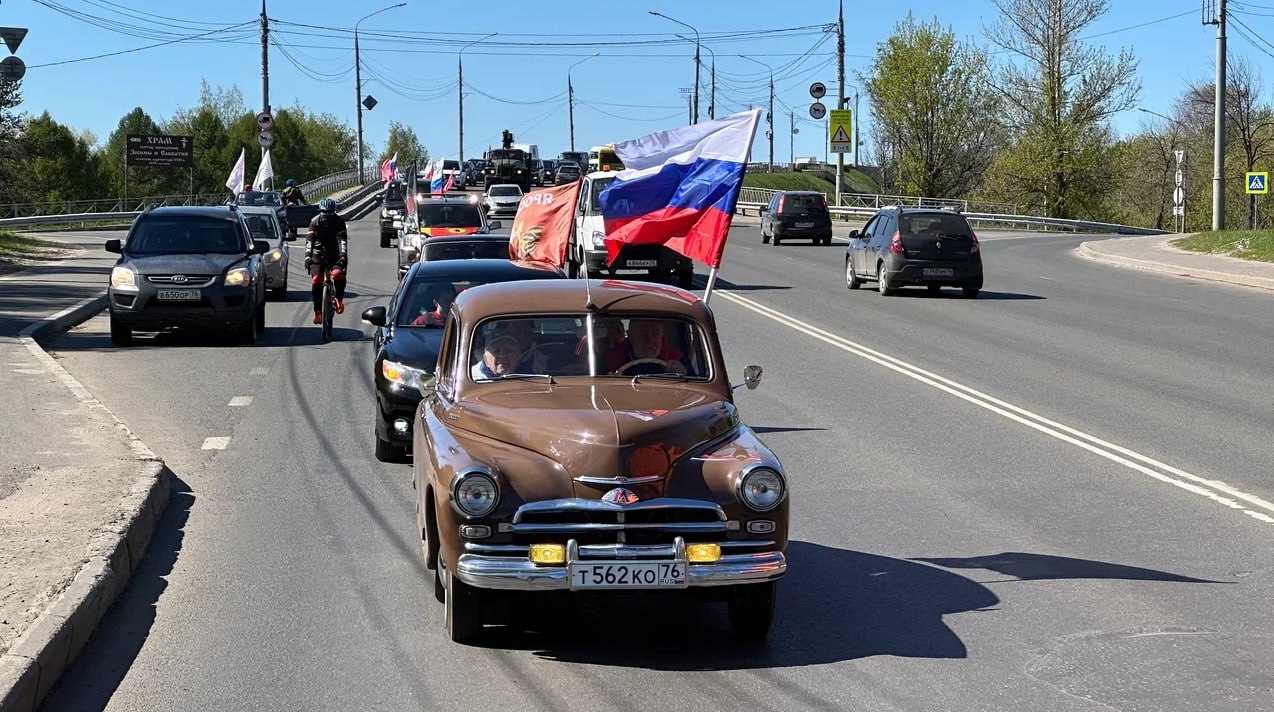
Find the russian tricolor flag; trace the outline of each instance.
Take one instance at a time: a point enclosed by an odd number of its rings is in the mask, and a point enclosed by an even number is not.
[[[742,184],[751,149],[762,111],[758,109],[715,120],[657,133],[616,144],[615,151],[626,167],[599,196],[607,234],[606,241],[610,262],[614,261],[624,244],[661,244],[711,267],[718,267]]]

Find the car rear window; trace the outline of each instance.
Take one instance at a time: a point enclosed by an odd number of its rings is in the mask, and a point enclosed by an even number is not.
[[[522,196],[522,192],[519,186],[513,185],[498,185],[492,187],[489,191],[490,196],[503,197]]]
[[[971,236],[971,230],[966,220],[962,216],[945,213],[920,213],[918,214],[905,214],[900,217],[900,223],[899,232],[905,236],[936,236],[967,237]]]
[[[507,241],[470,241],[455,239],[442,238],[441,241],[433,241],[424,247],[424,261],[438,261],[458,259],[509,259],[509,246]]]
[[[420,219],[420,227],[480,227],[482,223],[478,207],[473,204],[456,202],[458,203],[446,203],[424,204],[419,207]]]
[[[820,195],[794,195],[790,194],[783,196],[782,211],[784,214],[791,213],[798,213],[814,211],[821,212],[825,212],[825,198]]]
[[[270,216],[262,215],[246,215],[245,220],[254,239],[274,239],[278,237],[275,227],[275,222]]]
[[[140,218],[128,241],[127,251],[132,254],[236,254],[246,251],[246,245],[236,223],[223,219],[198,216],[155,216]]]

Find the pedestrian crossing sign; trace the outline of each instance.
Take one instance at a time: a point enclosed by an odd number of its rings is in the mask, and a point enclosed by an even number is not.
[[[1269,194],[1269,176],[1268,172],[1250,172],[1246,174],[1246,194]]]

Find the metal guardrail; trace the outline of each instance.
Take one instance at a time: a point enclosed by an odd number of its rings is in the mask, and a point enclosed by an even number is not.
[[[893,205],[906,205],[932,207],[952,207],[960,209],[962,213],[981,212],[1008,215],[1020,215],[1024,214],[1016,205],[987,201],[879,194],[850,193],[842,191],[840,207],[851,208],[866,208],[874,210]],[[772,189],[744,187],[740,196],[740,202],[767,204],[778,190]],[[825,193],[831,205],[834,197],[829,193]]]
[[[208,194],[190,194],[120,198],[107,198],[49,203],[34,203],[0,204],[0,219],[105,213],[119,213],[138,212],[152,204],[167,206],[212,205],[224,204],[228,199],[229,191]],[[356,168],[320,177],[298,185],[306,195],[324,195],[358,183]]]

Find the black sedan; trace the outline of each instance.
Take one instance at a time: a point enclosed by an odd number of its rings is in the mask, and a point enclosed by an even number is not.
[[[408,272],[390,304],[368,308],[362,315],[363,320],[377,327],[374,336],[376,355],[373,367],[378,406],[375,426],[376,458],[385,462],[401,461],[411,452],[413,415],[422,396],[420,389],[432,379],[451,303],[459,292],[480,284],[521,280],[565,278],[561,271],[520,265],[504,259],[455,259],[414,264]]]

